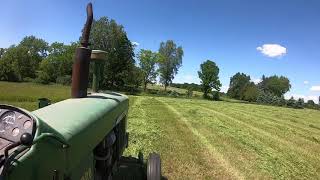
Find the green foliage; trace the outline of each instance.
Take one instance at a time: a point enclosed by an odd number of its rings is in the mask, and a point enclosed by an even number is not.
[[[211,92],[212,94],[212,100],[216,101],[220,100],[220,95],[218,91],[213,91]]]
[[[20,46],[26,48],[28,53],[31,57],[32,62],[32,66],[33,66],[37,69],[41,61],[46,57],[47,57],[47,53],[49,48],[48,44],[45,40],[38,38],[37,38],[34,36],[27,36],[23,38],[19,45]]]
[[[258,84],[259,88],[263,91],[271,93],[279,97],[283,96],[285,93],[289,91],[291,87],[290,82],[288,78],[283,76],[278,76],[274,75],[266,78],[265,76],[262,77],[262,81]]]
[[[198,84],[192,83],[182,83],[184,84],[180,83],[171,83],[171,85],[169,86],[183,89],[190,89],[194,91],[200,91],[198,92],[202,91],[202,86]]]
[[[0,59],[0,80],[3,81],[18,81],[19,79],[18,75],[17,74],[14,70],[13,66],[13,62],[9,61],[11,60],[6,60]]]
[[[297,101],[292,97],[288,100],[286,101],[283,96],[281,97],[276,96],[273,94],[269,92],[265,92],[261,91],[257,99],[257,103],[261,104],[265,104],[277,106],[284,106],[292,108],[300,109],[304,108],[304,100],[301,98],[300,97]]]
[[[72,69],[73,59],[74,53],[77,46],[77,43],[71,43],[71,45],[65,45],[62,43],[53,42],[55,43],[52,43],[49,49],[49,56],[43,60],[40,64],[38,76],[38,82],[45,84],[47,84],[51,82],[56,82],[57,78],[60,77],[59,79],[63,79],[63,77],[71,77],[72,73]],[[60,84],[69,84],[68,81],[58,81],[63,83]]]
[[[284,97],[280,97],[276,96],[269,92],[260,91],[258,96],[257,99],[257,103],[262,104],[266,104],[278,106],[284,106],[286,105]]]
[[[287,102],[287,106],[290,107],[295,107],[296,103],[296,101],[292,96]]]
[[[174,91],[174,90],[170,92],[169,95],[170,96],[175,98],[179,97],[180,94],[176,91]]]
[[[167,86],[171,84],[174,77],[177,73],[182,64],[183,50],[181,46],[177,47],[177,45],[172,40],[168,40],[168,41],[160,43],[159,54],[159,65],[160,81],[165,87],[165,92],[167,87]]]
[[[252,102],[256,102],[259,95],[259,90],[257,86],[252,82],[246,86],[244,90],[243,97],[242,99],[246,101]]]
[[[124,81],[125,86],[124,90],[129,92],[131,94],[135,94],[139,91],[139,87],[142,83],[143,79],[143,74],[140,68],[135,66],[136,65],[132,65],[131,69],[130,71],[126,71],[127,74],[126,75],[127,78],[124,79]]]
[[[255,91],[255,89],[253,89],[253,87],[250,83],[250,76],[239,72],[230,78],[230,83],[229,88],[227,93],[229,97],[234,98],[240,100],[244,100],[245,98],[245,91],[250,84],[250,88],[249,90],[253,90]],[[255,98],[253,97],[249,97],[248,91],[246,94],[247,98],[251,100]],[[253,96],[257,95],[255,94],[251,95]],[[256,92],[252,92],[255,93],[257,93]]]
[[[63,76],[58,76],[56,79],[56,83],[64,85],[71,85],[72,79],[73,78],[69,75],[65,75]]]
[[[23,78],[27,77],[34,78],[35,76],[36,69],[32,61],[32,57],[27,48],[23,46],[12,46],[7,49],[7,50],[3,56],[2,55],[0,66],[0,78],[1,80],[10,81],[23,81]]]
[[[295,108],[301,109],[304,108],[304,99],[303,98],[299,98],[296,102]]]
[[[47,60],[43,60],[40,65],[40,72],[38,74],[37,82],[44,84],[49,84],[49,83],[54,81],[55,80],[57,76],[57,72],[55,68],[56,68],[55,61],[53,61],[46,59]]]
[[[198,71],[199,78],[201,79],[202,89],[204,94],[204,98],[208,98],[208,94],[211,93],[213,89],[217,91],[220,91],[221,84],[219,80],[218,73],[219,75],[219,69],[217,65],[212,61],[208,60],[206,61],[200,65],[200,71]]]
[[[0,58],[4,55],[5,52],[6,52],[6,49],[5,48],[0,48]],[[0,59],[1,60],[1,59]]]
[[[190,87],[188,90],[187,88],[186,95],[187,98],[192,98],[193,94],[193,91]]]
[[[306,104],[305,105],[306,108],[315,109],[319,109],[319,106],[312,100],[308,100]]]
[[[142,73],[143,78],[144,90],[145,92],[146,90],[148,82],[149,83],[153,83],[156,79],[157,73],[156,68],[156,64],[158,61],[158,54],[151,51],[152,50],[147,50],[141,49],[138,55],[139,63]]]
[[[315,105],[315,102],[312,100],[308,100],[307,103],[308,105],[313,106]]]
[[[91,30],[90,35],[91,49],[96,49],[103,50],[109,53],[107,55],[107,60],[104,66],[104,73],[102,76],[102,88],[116,89],[120,89],[124,87],[126,82],[128,82],[127,78],[132,78],[126,75],[132,73],[129,71],[134,71],[133,66],[135,62],[133,58],[134,56],[133,48],[132,44],[128,38],[123,26],[117,24],[114,20],[110,20],[106,17],[102,17],[98,20],[94,20]]]

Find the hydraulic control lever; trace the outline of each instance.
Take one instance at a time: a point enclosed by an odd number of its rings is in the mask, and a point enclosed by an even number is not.
[[[31,146],[33,142],[33,138],[31,134],[29,133],[23,133],[20,138],[20,141],[12,144],[5,148],[4,153],[5,158],[4,161],[3,169],[0,176],[0,180],[2,180],[7,172],[8,167],[10,164],[10,163],[14,158],[17,154],[14,154],[9,157],[9,150],[10,150],[21,145],[23,145],[27,147]]]
[[[4,152],[6,161],[8,158],[8,154],[9,150],[10,150],[20,145],[29,146],[33,145],[32,144],[33,138],[31,134],[29,133],[25,133],[21,135],[20,140],[21,141],[12,144],[5,148]]]

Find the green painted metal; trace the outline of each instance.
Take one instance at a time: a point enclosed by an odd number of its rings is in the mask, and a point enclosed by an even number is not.
[[[37,128],[33,145],[29,151],[15,161],[7,178],[10,179],[52,179],[54,176],[61,179],[68,177],[72,179],[77,179],[81,177],[93,178],[94,163],[92,151],[96,146],[104,138],[106,134],[112,130],[119,120],[126,116],[128,109],[128,97],[117,93],[97,93],[92,94],[85,98],[71,99],[65,100],[37,110],[30,113],[35,119],[37,124]]]
[[[39,98],[38,101],[39,101],[38,104],[38,108],[42,108],[51,104],[51,101],[49,99],[45,98]]]
[[[97,61],[93,63],[93,72],[94,70],[93,75],[92,90],[94,92],[98,92],[99,88],[99,84],[101,77],[100,78],[102,70],[101,68],[102,66],[102,62],[99,62]]]
[[[93,77],[92,88],[93,92],[98,92],[99,88],[99,83],[101,79],[101,77],[100,77],[103,71],[104,66],[103,65],[104,62],[107,58],[107,52],[100,50],[92,50],[91,55],[91,61],[93,61]]]

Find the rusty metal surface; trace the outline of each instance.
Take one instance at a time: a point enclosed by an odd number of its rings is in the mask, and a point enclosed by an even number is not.
[[[76,52],[73,66],[72,79],[72,90],[71,94],[72,98],[82,98],[87,96],[88,80],[91,51],[90,49],[84,47],[76,48]]]
[[[77,48],[75,53],[74,60],[72,75],[72,87],[71,94],[72,98],[82,98],[87,96],[88,81],[89,71],[90,59],[91,55],[91,51],[88,47],[89,43],[89,37],[92,23],[93,19],[93,14],[92,5],[90,2],[87,6],[87,18],[86,23],[83,30],[82,39],[82,47]]]
[[[92,23],[93,19],[93,16],[92,3],[89,3],[87,6],[87,18],[86,23],[84,27],[82,37],[82,41],[81,43],[83,47],[88,47],[89,43],[89,37]]]

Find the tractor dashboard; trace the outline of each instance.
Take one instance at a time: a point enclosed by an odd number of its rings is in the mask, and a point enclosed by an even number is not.
[[[19,142],[22,135],[23,134],[27,133],[33,135],[35,130],[35,122],[32,117],[23,111],[17,108],[10,106],[4,105],[0,105],[0,155],[3,155],[4,153],[5,148],[11,144]]]

